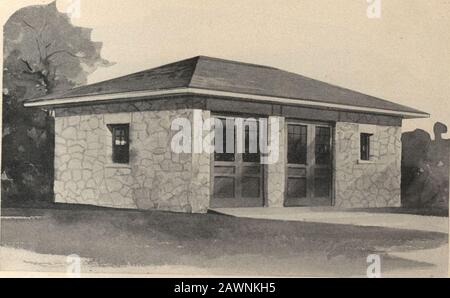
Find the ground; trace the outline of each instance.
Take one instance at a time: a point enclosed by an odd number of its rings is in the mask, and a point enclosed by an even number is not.
[[[82,273],[101,273],[170,275],[191,274],[206,276],[216,275],[301,276],[365,276],[368,267],[367,258],[370,254],[380,254],[382,276],[447,276],[448,244],[448,233],[395,228],[363,226],[344,224],[241,218],[212,213],[206,214],[184,214],[150,211],[115,210],[80,206],[73,208],[18,210],[14,209],[2,209],[0,270],[39,271],[66,272],[66,256],[77,253],[82,259]]]

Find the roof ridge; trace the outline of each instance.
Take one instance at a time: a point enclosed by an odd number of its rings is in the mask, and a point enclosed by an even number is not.
[[[200,56],[196,56],[196,58],[205,59],[210,60],[223,62],[238,65],[244,65],[262,68],[277,70],[281,70],[281,69],[271,66],[269,66],[261,64],[251,63],[240,61],[239,61],[228,59],[214,57],[202,55],[198,55]]]

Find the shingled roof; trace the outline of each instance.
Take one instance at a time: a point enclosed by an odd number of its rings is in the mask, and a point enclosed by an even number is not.
[[[214,95],[213,90],[217,96],[247,98],[255,100],[264,99],[285,99],[292,103],[315,105],[323,107],[355,107],[362,111],[366,110],[375,112],[391,114],[389,112],[409,118],[416,117],[429,117],[427,113],[405,106],[347,89],[316,80],[297,74],[270,67],[220,59],[202,56],[192,58],[117,78],[97,83],[79,87],[61,93],[28,100],[25,106],[50,106],[61,105],[82,99],[85,103],[100,97],[104,100],[128,99],[127,94],[134,93],[155,91],[154,95],[165,94],[160,91],[170,91],[175,95],[177,90],[186,92],[198,90],[207,95]]]

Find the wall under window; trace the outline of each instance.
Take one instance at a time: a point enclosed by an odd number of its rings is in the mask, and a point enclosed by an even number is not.
[[[206,119],[210,112],[192,109],[189,105],[167,99],[158,101],[101,105],[58,109],[55,118],[55,201],[61,203],[86,204],[118,208],[151,209],[184,212],[206,212],[209,205],[210,193],[210,154],[178,154],[171,151],[171,141],[176,132],[171,130],[172,121],[180,117],[192,120],[195,113]],[[121,163],[113,162],[113,131],[107,127],[121,124],[129,126],[129,163]]]
[[[400,194],[401,166],[401,127],[391,126],[367,126],[354,123],[336,122],[335,149],[335,206],[345,208],[376,207],[396,207],[401,205]],[[368,133],[372,134],[370,143],[371,149],[371,158],[370,162],[361,161],[360,133]]]
[[[342,122],[337,122],[335,130],[335,196],[335,206],[344,208],[365,207],[388,207],[400,206],[401,202],[400,197],[401,165],[401,127],[392,126],[370,125]],[[370,161],[361,160],[361,141],[360,137],[362,133],[371,134],[370,141]]]

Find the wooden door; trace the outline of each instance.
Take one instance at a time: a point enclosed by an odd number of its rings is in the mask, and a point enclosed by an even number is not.
[[[331,184],[332,172],[332,147],[332,127],[326,124],[317,124],[297,122],[287,122],[287,157],[286,178],[285,201],[285,206],[330,206],[332,203]]]
[[[223,151],[214,153],[213,184],[213,194],[210,205],[214,208],[249,207],[260,207],[264,205],[263,194],[263,168],[260,162],[261,157],[259,152],[254,153],[250,153],[249,148],[250,133],[259,133],[258,125],[256,125],[256,131],[250,127],[246,127],[244,136],[243,134],[245,148],[244,153],[236,153],[236,131],[233,122],[237,118],[217,116],[223,123],[223,139],[222,137]],[[234,136],[232,141],[229,137],[230,134]],[[230,147],[230,141],[235,142]],[[230,152],[230,148],[234,149],[233,153]]]

